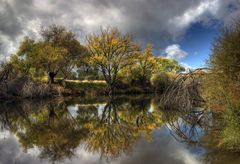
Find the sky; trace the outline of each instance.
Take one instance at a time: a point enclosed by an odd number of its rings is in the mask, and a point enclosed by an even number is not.
[[[53,24],[62,25],[75,32],[80,41],[84,44],[86,35],[94,32],[98,32],[101,27],[118,27],[121,32],[132,34],[135,40],[144,47],[148,43],[154,44],[154,51],[155,55],[162,56],[175,59],[187,67],[195,68],[204,66],[206,61],[211,53],[212,42],[219,34],[219,29],[225,26],[231,26],[233,20],[239,18],[240,14],[240,0],[66,0],[0,0],[0,60],[4,60],[8,59],[10,54],[14,54],[24,36],[29,36],[35,39],[39,38],[38,31],[43,27]]]

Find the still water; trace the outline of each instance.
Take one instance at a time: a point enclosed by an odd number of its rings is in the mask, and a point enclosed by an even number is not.
[[[240,163],[240,159],[239,154],[222,152],[217,148],[218,140],[218,135],[215,124],[217,117],[209,111],[203,113],[197,109],[192,112],[186,112],[175,110],[163,110],[159,103],[159,99],[155,97],[140,96],[128,97],[121,97],[111,98],[101,97],[93,99],[81,98],[71,98],[44,100],[23,101],[8,103],[0,103],[0,164],[32,164],[45,163],[102,164],[106,163],[115,164],[186,164],[217,163]]]

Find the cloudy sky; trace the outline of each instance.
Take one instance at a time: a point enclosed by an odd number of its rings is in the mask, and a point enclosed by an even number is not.
[[[113,26],[117,27],[124,33],[128,32],[132,34],[137,41],[143,45],[149,42],[154,44],[155,54],[174,58],[186,65],[193,67],[203,66],[211,51],[211,44],[213,40],[217,35],[220,27],[226,25],[231,25],[232,19],[236,18],[240,16],[240,0],[148,0],[59,0],[0,0],[0,60],[4,60],[6,57],[15,52],[19,45],[20,40],[26,35],[37,38],[39,29],[43,26],[46,26],[54,23],[65,26],[76,33],[80,40],[84,43],[86,34],[97,31],[100,26]]]

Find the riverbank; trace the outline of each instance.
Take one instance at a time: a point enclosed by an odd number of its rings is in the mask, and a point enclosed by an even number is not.
[[[0,88],[0,100],[15,99],[19,99],[23,98],[26,99],[39,98],[50,97],[73,96],[84,96],[91,97],[104,95],[108,95],[108,88],[106,82],[102,80],[68,80],[56,79],[55,84],[49,84],[44,80],[36,80],[32,81],[26,77],[23,77],[7,83],[6,85],[2,84]],[[115,90],[115,95],[122,95],[126,94],[130,95],[135,94],[150,94],[159,93],[159,91],[149,84],[149,86],[141,86],[137,85],[133,86],[122,83],[117,83]]]

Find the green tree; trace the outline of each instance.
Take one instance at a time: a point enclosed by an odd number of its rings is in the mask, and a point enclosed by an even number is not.
[[[175,60],[162,57],[159,57],[153,54],[153,46],[149,43],[144,50],[135,54],[134,58],[128,60],[132,60],[132,64],[127,66],[122,71],[121,69],[120,75],[121,79],[126,83],[135,84],[139,84],[145,86],[147,85],[145,84],[149,84],[151,78],[155,75],[159,75],[163,72],[170,72],[175,74],[181,72],[185,70],[183,66],[182,66]]]
[[[160,57],[159,57],[157,62],[158,62],[157,70],[167,72],[173,72],[178,73],[186,70],[185,69],[185,68],[178,63],[179,62],[173,59],[171,59]]]
[[[78,61],[82,59],[82,58],[86,53],[86,49],[80,43],[76,38],[75,34],[71,31],[67,31],[65,27],[56,25],[52,25],[47,28],[43,29],[40,33],[43,41],[35,41],[27,37],[23,41],[20,46],[18,53],[19,56],[23,56],[27,62],[31,65],[31,67],[35,69],[35,71],[42,71],[47,72],[49,79],[49,83],[53,83],[55,77],[58,73],[60,71],[67,76],[66,72],[70,73]]]
[[[148,44],[142,53],[139,53],[137,57],[137,63],[136,63],[140,73],[140,77],[139,80],[142,81],[143,86],[149,79],[150,79],[151,75],[155,70],[156,64],[157,64],[157,60],[155,56],[154,57],[152,50],[153,52],[153,46],[149,44]]]

